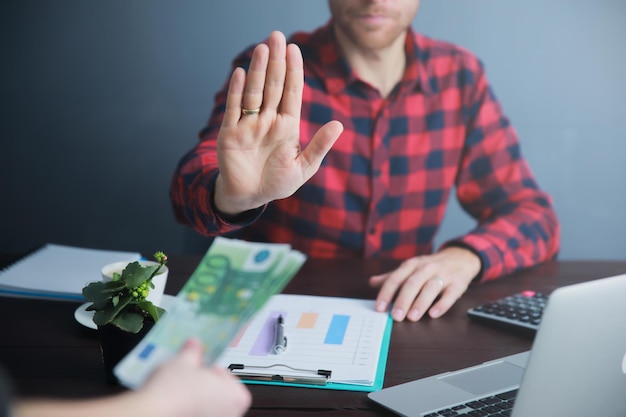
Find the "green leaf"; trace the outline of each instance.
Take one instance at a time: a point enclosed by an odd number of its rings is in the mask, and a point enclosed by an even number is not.
[[[140,285],[144,282],[150,279],[152,275],[161,265],[147,266],[142,266],[138,261],[134,261],[136,262],[129,263],[123,271],[122,274],[122,278],[126,283],[126,287],[130,289],[134,289]]]
[[[125,311],[117,317],[110,323],[125,331],[132,333],[137,333],[143,328],[144,318],[142,314],[134,312]]]
[[[109,300],[104,300],[102,301],[94,302],[86,308],[86,311],[95,311],[102,310],[106,308],[107,304],[109,304]]]
[[[148,301],[138,302],[137,305],[138,307],[145,311],[151,316],[155,323],[159,320],[162,315],[166,312],[164,309],[153,304],[152,302]]]
[[[94,315],[93,320],[96,325],[104,325],[114,321],[119,314],[123,311],[125,307],[131,303],[132,299],[131,295],[125,295],[120,298],[118,304],[114,305],[110,302],[106,304],[104,308],[96,311]]]
[[[82,293],[86,301],[94,302],[98,302],[103,301],[109,299],[116,293],[120,291],[124,288],[124,284],[120,282],[116,282],[110,281],[106,282],[100,281],[90,283],[82,289]]]
[[[94,323],[98,326],[103,326],[111,322],[114,318],[113,310],[113,306],[109,304],[109,305],[103,308],[96,310],[94,314],[93,319]]]

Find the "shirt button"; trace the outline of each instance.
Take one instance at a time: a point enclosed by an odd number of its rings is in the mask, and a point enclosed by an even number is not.
[[[373,172],[373,176],[376,177],[380,177],[382,173],[381,170],[377,169],[376,168]]]
[[[373,227],[371,228],[370,228],[368,233],[372,235],[376,233],[376,229]]]

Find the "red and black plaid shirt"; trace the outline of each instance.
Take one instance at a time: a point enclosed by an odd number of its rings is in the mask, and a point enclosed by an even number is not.
[[[406,42],[407,66],[404,77],[387,99],[358,78],[341,55],[331,25],[327,24],[313,33],[296,33],[289,41],[300,45],[304,58],[305,76],[300,137],[304,148],[320,126],[333,119],[343,123],[344,131],[325,159],[319,171],[291,197],[269,203],[243,224],[228,224],[211,205],[211,194],[218,171],[216,141],[224,110],[227,84],[216,96],[216,103],[207,127],[200,134],[201,141],[181,160],[172,182],[171,195],[177,219],[204,235],[215,236],[237,231],[232,236],[254,241],[285,242],[312,257],[374,257],[400,259],[432,253],[434,237],[443,219],[450,193],[455,189],[460,204],[478,223],[468,234],[446,243],[469,247],[482,257],[482,280],[491,279],[554,257],[559,249],[559,224],[548,195],[539,189],[527,164],[521,154],[516,133],[503,113],[487,81],[481,64],[476,57],[459,47],[409,31]],[[234,66],[248,67],[251,56],[251,47],[234,60]]]

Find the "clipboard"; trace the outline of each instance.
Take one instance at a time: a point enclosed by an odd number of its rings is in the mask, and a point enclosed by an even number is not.
[[[360,300],[344,298],[278,294],[263,310],[257,314],[257,326],[249,330],[248,339],[259,338],[263,330],[259,323],[263,323],[264,317],[268,317],[267,322],[272,322],[272,312],[276,312],[276,305],[286,306],[281,313],[291,314],[293,327],[294,306],[310,303],[320,306],[330,306],[330,315],[334,310],[346,314],[357,313],[352,304],[358,303],[369,308],[367,315],[378,315],[377,320],[384,320],[384,327],[380,333],[372,335],[372,349],[376,349],[378,354],[375,366],[375,375],[372,382],[337,381],[332,379],[335,374],[333,366],[321,361],[319,367],[303,366],[294,365],[288,356],[268,354],[263,360],[253,354],[254,346],[250,344],[246,345],[247,355],[237,356],[226,350],[218,362],[241,379],[243,383],[253,385],[257,384],[339,390],[370,392],[382,389],[383,385],[393,322],[391,316],[387,313],[374,312],[374,300]],[[294,348],[294,331],[288,329],[287,335],[290,339],[290,344],[287,349]],[[311,357],[301,363],[312,363]],[[321,323],[322,327],[327,324]]]

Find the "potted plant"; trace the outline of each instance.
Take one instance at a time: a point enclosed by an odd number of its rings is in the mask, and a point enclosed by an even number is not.
[[[167,256],[162,252],[157,252],[153,255],[156,262],[148,264],[137,261],[128,263],[120,273],[114,272],[110,280],[90,282],[83,288],[82,293],[86,301],[91,303],[85,310],[94,311],[93,320],[98,327],[103,357],[108,380],[112,382],[116,382],[111,370],[143,337],[165,312],[165,310],[146,299],[154,285],[152,281],[165,267]]]

